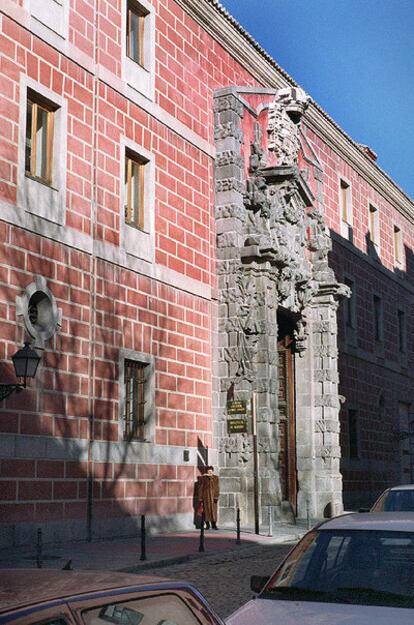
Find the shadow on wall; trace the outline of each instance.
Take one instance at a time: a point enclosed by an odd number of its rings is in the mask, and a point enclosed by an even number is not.
[[[414,455],[410,456],[410,475],[402,476],[401,467],[402,449],[400,435],[399,402],[411,404],[414,393],[414,342],[410,328],[414,327],[414,255],[411,249],[405,245],[403,262],[390,270],[381,262],[381,251],[372,241],[368,231],[365,236],[366,252],[362,251],[351,242],[331,231],[333,246],[329,261],[339,282],[343,282],[345,277],[354,281],[353,302],[343,300],[338,310],[339,392],[346,399],[340,410],[343,489],[345,509],[357,509],[363,506],[370,506],[384,488],[405,481],[412,481],[414,477]],[[414,449],[414,438],[406,448]],[[348,319],[353,314],[354,320]]]
[[[60,424],[53,437],[48,427],[53,421],[53,417],[30,414],[32,421],[38,419],[41,425],[36,425],[36,436],[25,434],[3,436],[3,440],[7,440],[9,458],[1,460],[1,474],[3,478],[7,475],[14,485],[15,493],[18,487],[21,500],[12,503],[8,501],[0,504],[1,516],[0,548],[36,544],[38,528],[42,528],[43,543],[56,543],[73,540],[88,541],[100,539],[140,535],[141,515],[146,515],[147,532],[155,534],[180,529],[175,512],[164,511],[162,498],[157,499],[156,492],[164,489],[163,480],[159,477],[157,465],[144,464],[145,480],[141,475],[141,463],[131,463],[131,442],[98,441],[91,444],[100,446],[101,461],[88,463],[88,439],[80,440],[72,437],[74,431],[65,423],[72,420],[58,416]],[[25,397],[23,391],[19,396],[11,397],[3,403],[13,404],[13,410],[22,411],[19,418],[30,416],[23,413],[25,406]],[[193,510],[192,521],[197,526],[197,482],[190,481],[194,486],[192,506]],[[114,444],[119,455],[114,463]],[[201,452],[209,452],[203,446]]]
[[[28,388],[19,395],[9,396],[1,408],[4,416],[9,416],[8,448],[1,462],[1,476],[10,478],[21,499],[13,504],[8,501],[0,505],[2,525],[0,547],[23,545],[35,545],[38,528],[42,528],[44,544],[75,540],[89,540],[140,535],[141,514],[147,516],[147,531],[155,533],[179,529],[175,512],[165,509],[163,499],[157,495],[164,487],[157,465],[142,461],[136,455],[133,441],[103,440],[88,441],[86,428],[94,422],[81,415],[65,417],[68,396],[58,392],[54,393],[56,415],[50,414],[51,404],[42,407],[46,412],[36,414],[36,403],[41,401],[42,389]],[[198,437],[197,448],[197,469],[201,475],[209,460],[209,450]],[[111,438],[111,422],[101,418],[95,422],[99,427],[99,436]],[[192,522],[197,528],[198,482],[193,483]],[[67,388],[67,373],[54,369],[53,373],[56,377],[55,388]],[[107,380],[109,396],[116,397],[118,384]],[[98,462],[87,461],[92,445],[99,458]],[[47,377],[50,363],[45,352],[43,377]],[[6,363],[0,363],[1,369],[9,370]],[[79,438],[82,431],[85,437]]]
[[[199,499],[200,479],[209,464],[209,452],[208,447],[204,446],[200,438],[198,438],[197,445],[197,467],[199,474],[193,486],[193,524],[195,528],[200,529],[201,525],[201,511],[199,505],[200,504]]]
[[[137,444],[119,437],[118,394],[118,349],[139,343],[121,304],[125,296],[122,278],[111,266],[102,263],[97,281],[97,297],[105,301],[105,314],[98,310],[95,325],[90,320],[93,294],[90,259],[76,251],[79,267],[61,265],[58,278],[46,281],[63,313],[61,330],[49,340],[42,354],[42,363],[35,380],[24,392],[10,396],[0,404],[2,440],[0,447],[1,477],[7,479],[0,509],[1,529],[1,546],[35,543],[38,527],[43,528],[43,541],[86,540],[118,536],[131,536],[139,532],[141,514],[147,515],[149,531],[177,529],[177,520],[181,511],[178,501],[180,496],[188,525],[192,522],[191,503],[191,489],[194,484],[194,467],[188,467],[186,492],[175,496],[170,493],[147,449],[139,456],[147,443]],[[10,308],[32,278],[16,270],[16,283],[10,291]],[[9,345],[22,344],[24,330],[21,324],[13,322]],[[1,381],[12,381],[11,366],[5,354],[0,365]],[[198,439],[197,468],[203,467],[208,461],[208,449]],[[44,260],[41,238],[35,236],[38,264],[32,271],[41,274]],[[75,302],[70,294],[75,273],[83,287],[80,291],[82,298]],[[158,342],[168,344],[169,327],[158,327],[161,337]],[[88,460],[92,446],[98,451],[94,462]],[[148,310],[157,303],[157,297],[148,297]],[[93,375],[91,362],[95,362],[100,371]],[[158,314],[159,326],[163,323],[164,316]],[[104,289],[112,288],[111,297]],[[61,262],[70,264],[69,256]],[[15,266],[11,255],[9,265]],[[93,418],[89,412],[94,404]],[[88,392],[95,397],[88,400]]]

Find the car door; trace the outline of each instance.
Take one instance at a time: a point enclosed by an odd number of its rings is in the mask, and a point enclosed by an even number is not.
[[[45,604],[30,606],[5,614],[0,615],[0,625],[74,625],[78,625],[67,605],[61,601],[55,601]]]

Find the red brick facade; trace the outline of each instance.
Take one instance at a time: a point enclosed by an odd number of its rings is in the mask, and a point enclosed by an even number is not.
[[[37,274],[44,277],[62,312],[62,325],[57,334],[45,344],[41,367],[29,390],[2,401],[1,428],[11,442],[1,466],[2,494],[1,519],[6,523],[86,520],[88,477],[93,479],[93,518],[105,518],[143,514],[172,515],[192,512],[194,483],[198,474],[195,465],[123,462],[92,462],[87,441],[123,441],[119,425],[119,348],[148,353],[155,361],[155,445],[185,448],[212,447],[211,384],[212,307],[210,294],[215,282],[213,159],[197,138],[213,144],[212,96],[215,88],[238,81],[252,85],[254,80],[174,2],[155,3],[155,116],[123,94],[121,34],[123,29],[121,3],[103,2],[69,3],[67,54],[52,47],[47,39],[30,32],[30,15],[11,0],[2,15],[1,176],[2,216],[15,206],[18,177],[21,83],[22,74],[67,101],[66,168],[65,230],[71,232],[72,245],[43,235],[42,226],[21,228],[18,219],[4,220],[1,226],[1,293],[3,370],[9,368],[10,359],[25,336],[22,323],[16,322],[16,299]],[[131,140],[153,155],[155,170],[155,202],[154,265],[174,273],[176,286],[170,284],[168,272],[157,279],[104,259],[86,249],[76,249],[77,232],[83,236],[89,249],[99,242],[116,250],[120,248],[121,137]],[[78,461],[55,459],[46,449],[49,436],[62,448],[73,446],[71,454]],[[14,446],[17,439],[24,436],[29,448],[19,453]],[[198,286],[179,288],[181,275]],[[33,454],[29,443],[45,445]],[[182,126],[190,131],[190,140],[182,134]],[[171,120],[179,120],[178,130],[173,129]],[[168,124],[162,123],[164,113],[169,113]]]
[[[332,265],[339,280],[349,277],[354,281],[355,330],[354,336],[348,337],[343,303],[339,309],[338,329],[340,393],[346,398],[341,410],[341,433],[342,467],[345,506],[367,506],[380,491],[391,484],[412,482],[414,478],[412,395],[414,386],[413,371],[413,316],[412,309],[414,278],[413,269],[413,253],[412,204],[404,197],[399,198],[400,203],[384,192],[379,181],[370,183],[360,172],[342,159],[314,133],[308,132],[308,137],[324,169],[324,201],[326,222],[333,232],[340,233],[340,215],[338,181],[342,177],[350,182],[352,189],[353,223],[353,241],[352,245],[339,236],[333,238]],[[356,410],[358,422],[358,457],[350,458],[349,410]],[[378,245],[374,248],[371,242],[369,215],[370,203],[378,209]],[[400,229],[403,250],[401,266],[396,266],[394,244],[394,225]],[[380,341],[376,336],[373,300],[374,295],[380,299],[382,312]],[[399,345],[398,310],[404,311],[404,345]],[[406,408],[404,417],[398,412],[401,404]]]
[[[147,98],[128,85],[125,78],[123,36],[126,1],[64,0],[62,34],[58,36],[28,13],[17,0],[6,0],[1,13],[0,264],[0,368],[2,381],[13,380],[10,358],[28,336],[16,301],[37,276],[43,276],[62,316],[57,332],[38,347],[43,359],[31,387],[2,401],[0,418],[2,436],[0,474],[2,498],[0,520],[8,526],[27,527],[16,541],[27,541],[27,532],[41,524],[48,528],[48,539],[74,536],[85,539],[88,529],[99,536],[113,532],[112,518],[135,518],[142,513],[191,519],[199,448],[214,449],[212,407],[212,350],[214,345],[216,293],[215,259],[213,90],[231,85],[260,86],[263,81],[252,66],[249,71],[223,43],[173,0],[152,0],[154,92]],[[412,213],[405,212],[366,176],[325,143],[324,136],[310,125],[304,131],[325,172],[323,188],[326,224],[339,233],[338,179],[343,175],[352,185],[354,249],[334,237],[333,265],[341,281],[344,271],[357,281],[358,347],[372,353],[371,286],[382,296],[384,305],[384,361],[360,367],[355,352],[344,352],[341,362],[341,392],[360,409],[360,447],[362,456],[386,465],[386,475],[372,472],[374,484],[365,488],[368,464],[344,461],[344,487],[350,491],[376,491],[390,480],[389,469],[398,465],[398,443],[390,435],[397,401],[410,402],[412,345],[410,302],[412,298]],[[21,111],[28,88],[60,106],[62,141],[53,155],[63,159],[62,219],[38,214],[20,199],[18,188],[26,183],[20,173],[26,120]],[[121,163],[129,141],[151,155],[154,171],[153,228],[148,237],[151,252],[145,258],[124,249]],[[120,401],[120,365],[125,353],[147,354],[154,366],[154,403],[151,441],[134,445],[123,442]],[[377,205],[380,216],[380,273],[373,261],[367,265],[368,199]],[[407,330],[406,363],[400,370],[393,325],[396,305],[405,305]],[[406,268],[398,278],[394,277],[393,224],[400,226],[406,253]],[[379,422],[375,408],[381,388],[385,390],[387,420]],[[231,23],[207,0],[203,1],[229,29]],[[343,449],[348,445],[346,420],[344,416]],[[190,462],[183,461],[183,449],[191,450]],[[389,181],[394,196],[402,196]]]

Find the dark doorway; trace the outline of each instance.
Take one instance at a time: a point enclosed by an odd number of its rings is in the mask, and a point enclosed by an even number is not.
[[[282,500],[289,503],[296,517],[297,495],[296,447],[295,391],[294,348],[293,332],[295,320],[286,315],[278,314],[278,374],[279,388],[278,395],[279,417],[279,466]]]

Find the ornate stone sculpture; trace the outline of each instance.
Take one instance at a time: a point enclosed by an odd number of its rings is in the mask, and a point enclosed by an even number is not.
[[[239,324],[238,339],[238,358],[239,366],[236,375],[236,377],[252,382],[255,376],[254,358],[259,335],[262,331],[262,329],[256,315],[258,300],[255,281],[253,276],[249,274],[241,274],[237,280],[239,300],[239,310],[236,318]]]
[[[319,205],[315,206],[309,184],[317,186],[320,174],[315,165],[309,165],[306,175],[298,169],[300,143],[299,124],[309,100],[302,90],[293,88],[279,90],[270,106],[263,137],[260,121],[266,119],[266,108],[272,95],[262,90],[250,97],[251,90],[240,93],[235,89],[227,88],[216,96],[215,117],[215,133],[217,153],[215,174],[217,237],[218,314],[217,369],[216,445],[221,455],[221,476],[228,480],[228,493],[238,489],[243,501],[249,502],[247,513],[251,514],[252,438],[250,433],[229,435],[226,429],[228,392],[231,387],[234,399],[250,399],[254,390],[257,401],[257,431],[259,456],[261,505],[270,502],[283,515],[281,503],[279,426],[281,417],[279,398],[281,375],[279,356],[280,340],[285,337],[303,359],[294,362],[301,377],[293,391],[301,393],[296,419],[297,425],[298,513],[303,515],[310,500],[313,515],[317,516],[328,504],[340,502],[337,348],[336,341],[336,310],[338,297],[343,291],[328,263],[331,241]],[[222,504],[221,514],[233,520],[232,496],[228,497],[228,505]],[[248,140],[250,144],[247,176],[245,146]]]
[[[298,88],[287,88],[279,90],[275,99],[269,108],[269,120],[268,125],[269,145],[269,149],[275,152],[278,158],[278,165],[296,165],[297,161],[297,157],[300,145],[299,138],[299,124],[301,117],[309,104],[309,98],[304,91]]]

